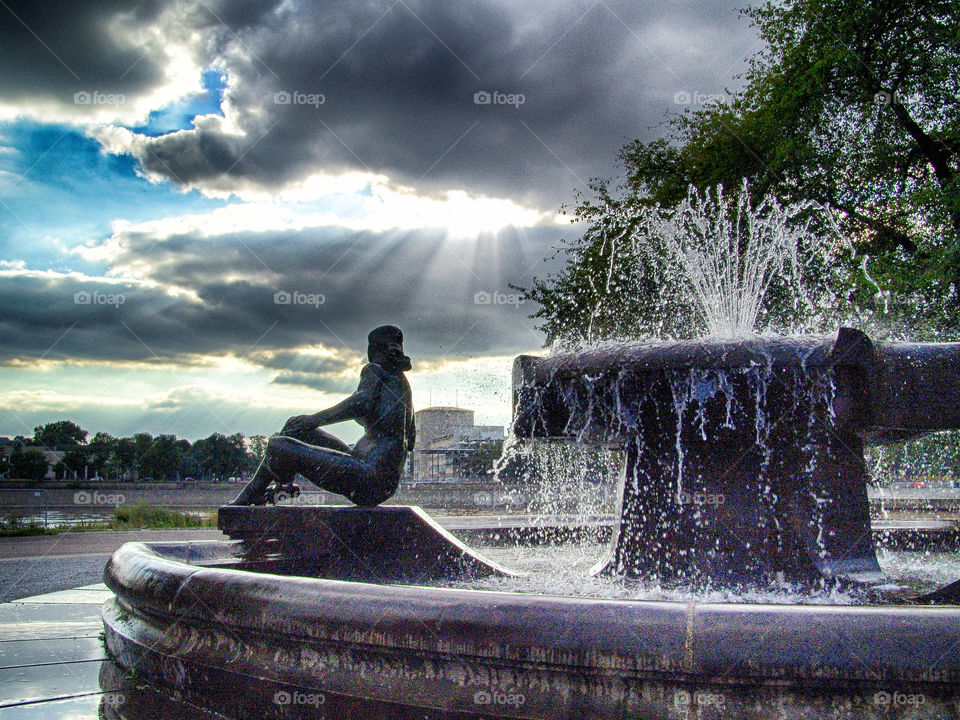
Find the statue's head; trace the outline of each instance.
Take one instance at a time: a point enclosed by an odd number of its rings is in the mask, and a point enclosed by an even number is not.
[[[400,371],[407,371],[411,369],[411,359],[404,354],[403,347],[403,332],[398,328],[391,325],[385,325],[376,328],[368,334],[368,358],[370,362],[378,364],[389,370]]]

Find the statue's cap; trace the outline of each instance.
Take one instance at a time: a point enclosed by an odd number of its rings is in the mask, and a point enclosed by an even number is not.
[[[368,335],[368,344],[381,344],[392,341],[398,342],[402,344],[403,340],[403,333],[398,327],[390,325],[383,325],[372,330]]]

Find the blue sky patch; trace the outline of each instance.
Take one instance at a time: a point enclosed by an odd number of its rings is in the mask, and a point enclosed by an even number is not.
[[[110,236],[112,220],[125,219],[135,223],[177,214],[208,211],[227,204],[224,200],[206,198],[196,191],[183,193],[168,183],[151,183],[136,173],[136,162],[131,156],[116,156],[103,153],[98,142],[72,127],[41,124],[26,120],[0,125],[0,145],[14,150],[0,153],[0,247],[5,260],[24,260],[29,268],[89,271],[77,256],[64,256],[61,246],[72,247],[92,239],[101,239]]]

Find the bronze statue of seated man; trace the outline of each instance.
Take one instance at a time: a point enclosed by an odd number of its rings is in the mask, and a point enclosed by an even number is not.
[[[362,370],[357,391],[339,404],[311,415],[294,416],[287,421],[280,433],[269,440],[264,459],[254,476],[232,503],[236,505],[266,504],[268,497],[268,485],[291,486],[296,473],[301,475],[323,490],[341,494],[357,505],[369,507],[379,505],[396,493],[408,452],[412,450],[416,439],[410,386],[404,374],[411,366],[411,360],[403,352],[403,335],[399,328],[387,325],[376,328],[368,334],[368,363]],[[351,419],[362,425],[366,433],[352,447],[319,427]]]

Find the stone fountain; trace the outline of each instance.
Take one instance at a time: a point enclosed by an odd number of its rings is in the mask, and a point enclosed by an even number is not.
[[[599,572],[701,584],[769,584],[775,581],[818,583],[839,578],[865,581],[880,574],[870,529],[863,444],[901,440],[935,430],[960,428],[960,344],[874,343],[862,332],[844,327],[835,337],[702,340],[673,343],[638,343],[578,354],[517,358],[514,370],[516,436],[527,438],[565,437],[578,441],[616,442],[623,446],[626,460],[622,486],[619,531]]]
[[[424,580],[512,574],[453,539],[417,508],[230,507],[221,509],[220,526],[236,540],[226,543],[127,544],[110,559],[104,578],[117,597],[103,608],[106,644],[116,664],[178,697],[233,717],[531,718],[876,717],[904,698],[923,717],[955,717],[960,688],[960,608],[954,605],[794,605],[616,600],[428,587]],[[515,434],[522,438],[554,438],[619,444],[624,452],[620,521],[603,574],[697,586],[869,584],[881,575],[870,536],[862,446],[960,425],[960,345],[874,344],[862,333],[844,328],[834,337],[641,344],[545,358],[518,357],[515,368]],[[924,602],[954,598],[950,588]]]

